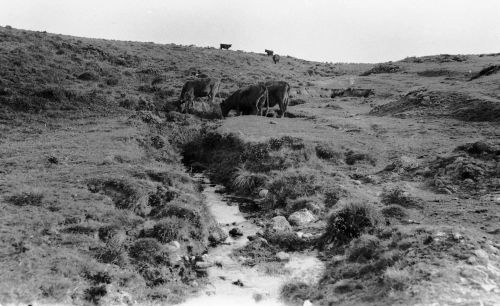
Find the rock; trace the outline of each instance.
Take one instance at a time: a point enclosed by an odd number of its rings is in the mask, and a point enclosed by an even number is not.
[[[273,120],[272,120],[268,123],[273,124],[277,124],[277,122]]]
[[[276,254],[276,258],[277,258],[281,261],[288,261],[290,259],[290,255],[288,253],[281,251]]]
[[[298,237],[298,238],[302,238],[304,235],[304,233],[300,231],[296,233]]]
[[[452,239],[457,242],[458,242],[464,239],[463,235],[462,235],[459,233],[453,233],[452,235]]]
[[[243,235],[243,233],[241,229],[239,228],[236,227],[232,228],[229,232],[229,234],[233,237],[239,237]]]
[[[212,266],[213,264],[209,262],[202,261],[198,261],[198,263],[197,261],[195,265],[197,270],[198,269],[204,270]]]
[[[314,221],[315,220],[315,216],[307,209],[303,209],[292,213],[288,218],[288,222],[289,220],[290,224],[298,226],[302,226]]]
[[[490,252],[490,253],[497,254],[499,253],[499,249],[494,246],[490,244],[486,244],[485,246],[486,250]]]
[[[303,306],[313,306],[312,302],[309,301],[311,300],[305,300],[303,304]]]
[[[292,228],[290,224],[286,219],[284,216],[277,216],[273,218],[272,217],[269,227],[270,230],[277,231],[282,231],[287,232],[292,231]]]
[[[269,192],[267,189],[263,189],[259,191],[259,196],[262,198],[268,197],[267,196]]]
[[[177,241],[171,241],[171,242],[167,244],[167,247],[168,251],[173,252],[175,252],[179,250],[180,248],[180,243]]]
[[[358,180],[354,180],[352,181],[354,185],[358,185],[358,186],[362,184],[362,182]]]
[[[232,282],[232,284],[238,286],[243,287],[244,285],[242,281],[238,279],[237,281]]]
[[[484,264],[482,265],[487,265],[489,261],[489,257],[487,252],[481,249],[478,249],[473,251],[474,255],[476,255],[477,258],[479,263]]]
[[[227,233],[219,227],[217,226],[216,226],[212,228],[209,234],[208,239],[211,245],[217,245],[225,241],[228,237]]]

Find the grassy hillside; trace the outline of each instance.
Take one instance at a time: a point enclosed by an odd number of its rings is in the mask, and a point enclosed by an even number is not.
[[[186,172],[186,167],[205,170],[213,181],[225,185],[227,191],[255,200],[259,210],[251,216],[256,223],[267,224],[275,216],[289,217],[304,208],[315,217],[313,222],[294,226],[289,233],[262,233],[267,245],[240,250],[240,255],[258,264],[260,255],[281,251],[291,252],[318,248],[327,268],[319,284],[290,283],[282,290],[286,302],[301,305],[307,299],[318,305],[345,304],[457,304],[479,301],[487,303],[498,302],[500,286],[499,220],[500,216],[500,74],[494,69],[500,60],[500,54],[426,56],[377,65],[311,62],[285,56],[276,65],[264,54],[185,46],[89,39],[0,27],[0,206],[3,212],[0,218],[0,303],[125,304],[176,304],[205,286],[205,272],[196,268],[196,258],[225,237],[208,212],[197,184]],[[211,120],[176,112],[173,106],[186,80],[205,75],[222,79],[220,101],[241,86],[274,79],[285,80],[293,86],[288,118],[245,116]],[[372,89],[374,94],[364,98],[344,89]],[[283,267],[276,259],[268,259],[274,266]],[[264,189],[268,192],[263,198],[258,194]]]

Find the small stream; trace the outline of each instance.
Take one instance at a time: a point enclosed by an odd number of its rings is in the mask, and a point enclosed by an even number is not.
[[[208,253],[210,262],[222,263],[222,267],[213,266],[207,269],[209,284],[203,289],[199,295],[189,299],[183,305],[236,305],[240,306],[247,305],[284,305],[280,300],[280,290],[282,285],[288,281],[295,279],[308,283],[314,283],[318,281],[324,270],[324,264],[316,258],[316,253],[290,253],[290,260],[286,263],[284,268],[279,275],[270,275],[257,266],[251,267],[245,266],[232,254],[234,250],[243,247],[248,241],[247,236],[253,235],[262,228],[247,220],[236,203],[231,203],[230,197],[224,195],[217,191],[224,187],[211,184],[209,180],[201,174],[194,177],[201,182],[204,188],[203,195],[211,212],[223,230],[227,232],[234,227],[239,227],[243,232],[243,236],[235,238],[229,236],[225,243],[210,249]],[[237,286],[232,283],[238,280],[242,282],[244,286]]]

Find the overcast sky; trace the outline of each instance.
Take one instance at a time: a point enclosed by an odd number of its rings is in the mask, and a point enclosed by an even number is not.
[[[500,0],[278,0],[84,0],[0,0],[0,25],[9,25],[18,28],[89,37],[114,39],[218,47],[219,43],[232,43],[233,49],[261,52],[265,49],[272,49],[281,54],[312,60],[334,62],[378,62],[401,59],[407,56],[418,56],[444,53],[459,54],[500,52]]]

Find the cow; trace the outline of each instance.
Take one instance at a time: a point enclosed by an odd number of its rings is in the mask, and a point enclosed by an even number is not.
[[[202,78],[194,80],[190,80],[185,83],[182,89],[178,104],[179,108],[182,103],[186,103],[185,112],[187,112],[189,108],[191,108],[195,98],[198,97],[208,97],[209,101],[213,103],[216,95],[220,86],[220,81],[216,79],[210,78]]]
[[[267,56],[272,56],[274,53],[274,51],[272,50],[265,49],[265,54],[266,52]]]
[[[267,106],[267,110],[269,108],[268,101],[268,91],[264,84],[260,84],[256,85],[252,85],[242,89],[239,89],[232,94],[224,101],[220,104],[223,117],[227,117],[230,110],[235,110],[238,114],[249,115],[262,115],[264,106]]]
[[[285,116],[286,110],[288,105],[290,92],[290,86],[287,82],[283,81],[269,81],[264,84],[268,91],[268,108],[273,107],[278,103],[280,110],[280,117]],[[266,113],[267,115],[268,110],[267,108]]]
[[[274,54],[272,60],[273,58],[274,63],[277,64],[279,62],[280,58],[281,57],[277,54]]]
[[[227,50],[233,45],[229,44],[222,44],[221,42],[220,47],[220,49],[225,49]]]

